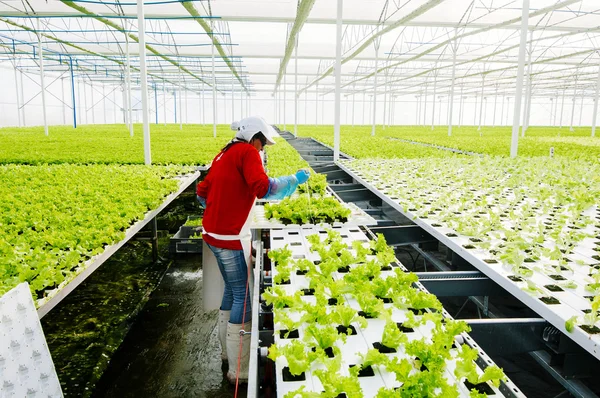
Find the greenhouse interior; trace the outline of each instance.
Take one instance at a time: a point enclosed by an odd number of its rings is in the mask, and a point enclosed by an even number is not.
[[[591,0],[0,0],[0,309],[0,397],[259,397],[272,398],[503,397],[600,397],[600,322],[600,139],[596,134],[600,80],[600,1]]]

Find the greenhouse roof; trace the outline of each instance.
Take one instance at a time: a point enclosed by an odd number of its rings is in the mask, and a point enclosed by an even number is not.
[[[268,1],[236,0],[200,1],[147,0],[145,5],[148,78],[151,86],[172,88],[178,86],[197,92],[211,88],[213,81],[211,52],[215,43],[215,85],[220,92],[258,92],[295,91],[295,41],[297,37],[297,60],[298,92],[328,94],[334,91],[336,1],[328,0],[272,0]],[[394,95],[419,95],[435,84],[440,96],[450,89],[455,42],[457,86],[464,95],[484,94],[514,95],[519,45],[522,0],[345,0],[343,9],[342,66],[342,95],[373,94],[376,69],[378,93],[385,91]],[[44,51],[45,72],[66,76],[73,65],[75,76],[95,83],[120,84],[124,81],[128,46],[131,55],[132,83],[137,86],[139,77],[137,4],[135,0],[26,1],[0,0],[0,62],[9,62],[23,71],[39,71],[36,59],[39,31]],[[596,0],[532,0],[530,5],[528,47],[531,51],[531,72],[534,95],[555,96],[566,91],[570,95],[591,96],[594,91],[598,67],[600,43],[600,3]]]

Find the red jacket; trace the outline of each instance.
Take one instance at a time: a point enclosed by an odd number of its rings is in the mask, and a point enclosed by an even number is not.
[[[208,174],[204,180],[197,185],[197,195],[206,199],[206,208],[203,220],[203,228],[209,232],[222,235],[238,235],[247,218],[256,198],[262,198],[267,194],[269,186],[268,177],[264,170],[259,153],[251,144],[239,142],[233,145],[225,152],[220,152],[214,159]],[[202,236],[208,244],[220,248],[236,250],[242,250],[240,240],[228,241],[218,240],[206,234]]]

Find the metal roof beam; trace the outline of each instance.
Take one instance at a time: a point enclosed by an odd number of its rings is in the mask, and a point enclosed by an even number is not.
[[[296,45],[298,35],[302,28],[315,3],[315,0],[301,0],[301,1],[297,8],[296,18],[293,23],[286,45],[284,56],[281,62],[274,90],[275,92],[279,86],[282,78],[286,71],[288,63]]]

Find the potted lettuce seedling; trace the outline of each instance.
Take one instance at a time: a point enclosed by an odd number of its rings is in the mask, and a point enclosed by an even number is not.
[[[355,327],[351,325],[353,322],[357,322],[362,328],[367,328],[367,322],[365,318],[358,315],[357,311],[349,306],[344,304],[339,304],[334,307],[329,315],[331,322],[338,325],[336,328],[340,334],[355,335],[357,334]]]

